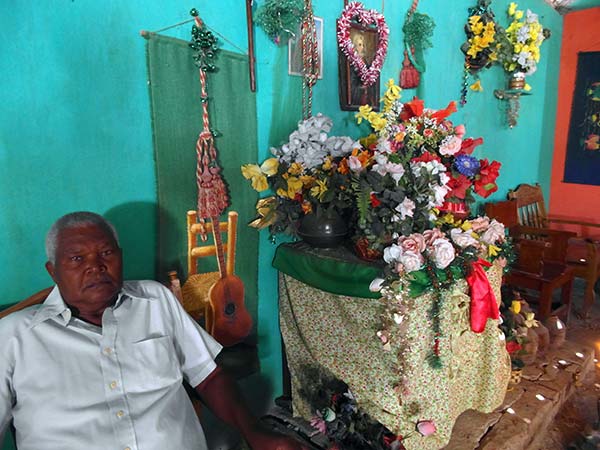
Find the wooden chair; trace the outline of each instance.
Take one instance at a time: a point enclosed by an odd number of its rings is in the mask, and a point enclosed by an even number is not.
[[[214,334],[214,314],[208,294],[211,287],[220,277],[219,271],[198,273],[198,260],[205,257],[218,255],[216,245],[203,240],[208,234],[213,232],[213,223],[198,223],[196,211],[187,211],[187,261],[188,277],[181,289],[181,300],[185,310],[198,321],[204,316],[204,327],[210,334]],[[231,276],[234,272],[235,264],[236,236],[238,215],[236,211],[230,211],[226,222],[219,222],[219,232],[226,232],[227,240],[223,245],[223,252],[225,253],[226,273]],[[176,275],[170,272],[172,291],[177,291]]]
[[[26,299],[21,301],[6,309],[0,311],[0,319],[5,317],[12,313],[23,309],[30,306],[43,303],[50,293],[54,287],[48,287],[34,294]]]
[[[594,291],[600,275],[600,240],[596,237],[591,236],[591,230],[596,230],[600,235],[600,224],[567,218],[560,218],[547,215],[542,191],[539,185],[520,184],[515,190],[509,191],[508,198],[516,201],[519,213],[519,222],[524,225],[541,228],[558,228],[566,225],[572,230],[574,226],[579,230],[575,236],[569,240],[568,245],[566,259],[568,265],[573,268],[575,277],[584,279],[586,283],[584,295],[584,305],[583,313],[587,315],[593,306],[595,296]]]
[[[526,295],[528,300],[538,304],[538,318],[543,321],[552,314],[560,316],[563,321],[568,322],[571,300],[571,296],[574,273],[573,269],[566,264],[566,254],[568,241],[576,234],[570,232],[525,226],[519,224],[517,203],[513,200],[485,204],[485,212],[488,217],[493,218],[501,222],[506,226],[515,246],[517,259],[511,270],[505,277],[506,284],[518,289],[524,289],[538,293],[536,298]],[[561,289],[561,306],[553,311],[552,306],[553,294],[556,289]]]

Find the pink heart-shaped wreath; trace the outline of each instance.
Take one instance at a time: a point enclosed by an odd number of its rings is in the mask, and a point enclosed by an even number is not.
[[[387,52],[389,31],[383,15],[374,10],[366,10],[360,2],[350,2],[344,9],[338,23],[337,37],[339,46],[360,78],[363,85],[367,87],[373,84],[378,78]],[[375,25],[378,33],[378,44],[374,59],[369,67],[358,53],[351,40],[350,35],[351,21],[358,20],[362,25],[369,26]]]

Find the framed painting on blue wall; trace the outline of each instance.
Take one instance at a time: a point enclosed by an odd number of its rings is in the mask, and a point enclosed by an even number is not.
[[[570,183],[592,185],[600,185],[600,52],[581,52],[578,56],[575,90],[574,89],[568,136],[564,175],[564,183]]]

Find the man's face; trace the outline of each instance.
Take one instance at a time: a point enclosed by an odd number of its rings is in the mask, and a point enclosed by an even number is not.
[[[55,264],[47,262],[46,267],[50,275],[58,287],[65,303],[77,310],[78,315],[83,318],[92,317],[100,317],[105,308],[113,304],[122,286],[122,256],[121,251],[111,234],[100,227],[93,225],[84,225],[63,230],[58,234]]]

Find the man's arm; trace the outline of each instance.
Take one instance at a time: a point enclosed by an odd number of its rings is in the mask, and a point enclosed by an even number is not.
[[[266,431],[261,429],[256,418],[250,412],[235,382],[218,366],[212,373],[195,388],[202,400],[211,410],[214,414],[226,423],[238,429],[252,449],[257,450],[308,450],[302,445],[293,439]]]

